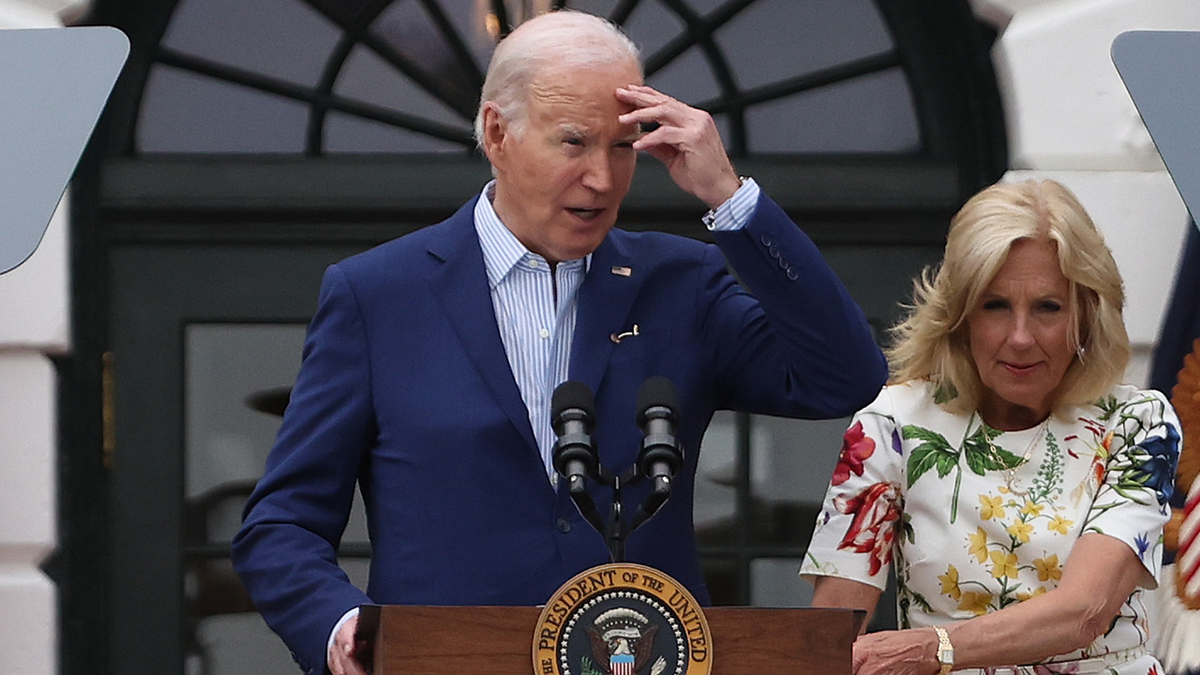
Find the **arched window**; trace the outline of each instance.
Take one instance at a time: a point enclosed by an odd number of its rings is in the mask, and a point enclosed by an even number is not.
[[[181,0],[166,26],[147,72],[131,148],[134,153],[274,153],[313,156],[346,153],[473,153],[471,129],[487,59],[515,13],[502,2],[384,2]],[[643,50],[648,83],[715,114],[734,154],[862,153],[917,154],[926,149],[914,91],[905,72],[900,46],[883,13],[871,0],[827,0],[823,2],[646,2],[556,2],[603,15],[619,23]]]

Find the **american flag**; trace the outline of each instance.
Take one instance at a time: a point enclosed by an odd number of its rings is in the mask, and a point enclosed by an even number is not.
[[[1176,555],[1177,593],[1184,605],[1193,610],[1200,609],[1200,480],[1194,480],[1192,488],[1186,502],[1184,519],[1179,534],[1179,550]]]
[[[631,654],[615,654],[610,656],[610,672],[614,675],[634,675],[634,656]]]
[[[1194,476],[1184,508],[1184,514],[1178,537],[1178,548],[1175,559],[1177,594],[1181,602],[1190,610],[1200,610],[1200,476]],[[1172,402],[1180,420],[1184,435],[1183,452],[1195,454],[1200,450],[1196,443],[1200,429],[1200,338],[1193,342],[1193,351],[1184,357],[1184,365],[1178,374],[1178,380],[1172,391]],[[1180,463],[1190,461],[1190,457]]]

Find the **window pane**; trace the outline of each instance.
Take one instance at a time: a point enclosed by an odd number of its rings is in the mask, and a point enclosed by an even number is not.
[[[299,367],[299,358],[304,336],[304,326],[289,324],[192,324],[186,329],[186,494],[190,499],[230,482],[254,481],[260,476],[280,421],[280,417],[251,408],[250,398],[265,391],[284,391],[293,382]]]
[[[680,100],[694,104],[714,99],[722,93],[714,77],[713,72],[701,49],[697,46],[692,48],[649,77],[648,84]]]
[[[630,14],[623,25],[623,31],[640,47],[643,58],[650,56],[653,52],[667,43],[678,38],[684,32],[685,24],[677,13],[668,10],[659,2],[640,2]],[[611,10],[603,12],[594,12],[606,17]]]
[[[750,153],[811,153],[914,152],[920,149],[920,134],[914,105],[905,75],[899,67],[884,72],[861,76],[845,82],[800,93],[783,99],[763,103],[746,110]]]
[[[867,56],[890,51],[894,44],[872,0],[810,0],[806,2],[791,0],[758,0],[716,32],[717,41],[736,75],[737,84],[743,88],[753,88]]]
[[[271,324],[213,323],[188,325],[185,334],[185,481],[184,526],[187,531],[184,582],[186,605],[185,672],[209,675],[253,673],[266,675],[294,673],[296,668],[286,649],[251,606],[228,558],[228,546],[241,521],[241,510],[250,489],[261,474],[279,424],[289,388],[297,372],[305,330],[304,324]],[[343,543],[365,547],[367,536],[362,498],[357,495]],[[369,562],[364,559],[342,559],[341,564],[358,588],[365,588]]]
[[[340,34],[339,29],[301,0],[181,0],[173,15],[162,44],[171,49],[218,63],[277,78],[300,85],[316,86],[329,54]]]
[[[154,67],[147,81],[137,129],[136,147],[143,152],[200,153],[299,153],[303,151],[308,112],[305,104],[243,86],[160,65]]]
[[[482,66],[473,59],[466,63],[456,49],[455,42],[464,39],[466,43],[482,46],[482,40],[487,37],[486,32],[475,32],[478,41],[460,33],[448,34],[440,29],[420,3],[400,0],[391,4],[371,26],[371,32],[381,39],[399,54],[411,61],[430,79],[429,85],[439,89],[446,105],[472,116],[478,101],[478,87],[482,80]],[[412,110],[402,102],[397,108],[408,111]],[[386,84],[376,84],[384,89],[393,82],[393,77]],[[480,21],[475,31],[483,29]],[[488,51],[483,57],[491,56]]]
[[[471,122],[414,82],[370,49],[360,46],[352,51],[338,77],[334,90],[337,96],[359,100],[447,124],[460,124],[464,130],[469,130]]]
[[[751,606],[780,608],[795,607],[807,607],[811,605],[812,593],[812,586],[798,576],[801,559],[779,558],[760,558],[751,562]]]

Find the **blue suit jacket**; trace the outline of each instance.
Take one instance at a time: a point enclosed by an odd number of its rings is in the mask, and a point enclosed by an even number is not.
[[[244,524],[233,543],[234,563],[257,606],[307,672],[324,669],[326,641],[337,618],[359,604],[539,605],[573,574],[609,560],[604,541],[580,516],[567,494],[551,487],[499,335],[472,215],[474,201],[444,221],[329,267],[306,341],[303,364],[264,475],[247,504]],[[678,385],[682,418],[678,435],[687,457],[668,503],[627,541],[627,560],[659,568],[685,585],[704,604],[708,598],[699,566],[691,516],[696,450],[715,409],[815,418],[848,415],[874,398],[886,377],[885,364],[861,313],[808,238],[764,195],[745,230],[715,234],[720,248],[677,236],[614,230],[596,251],[580,291],[569,375],[596,392],[596,443],[604,466],[617,473],[633,464],[642,436],[635,423],[636,391],[652,375],[665,375]],[[368,593],[353,588],[336,565],[335,551],[346,523],[357,481],[364,495],[373,550]],[[641,334],[615,344],[609,337],[636,324]],[[625,492],[630,509],[645,496],[643,485]],[[747,292],[727,271],[726,258],[755,296]],[[597,504],[607,514],[608,491],[595,490]]]

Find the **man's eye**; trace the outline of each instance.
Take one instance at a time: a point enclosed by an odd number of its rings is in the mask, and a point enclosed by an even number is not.
[[[569,138],[564,140],[565,144],[573,146],[582,146],[584,143],[583,139],[577,138]]]

